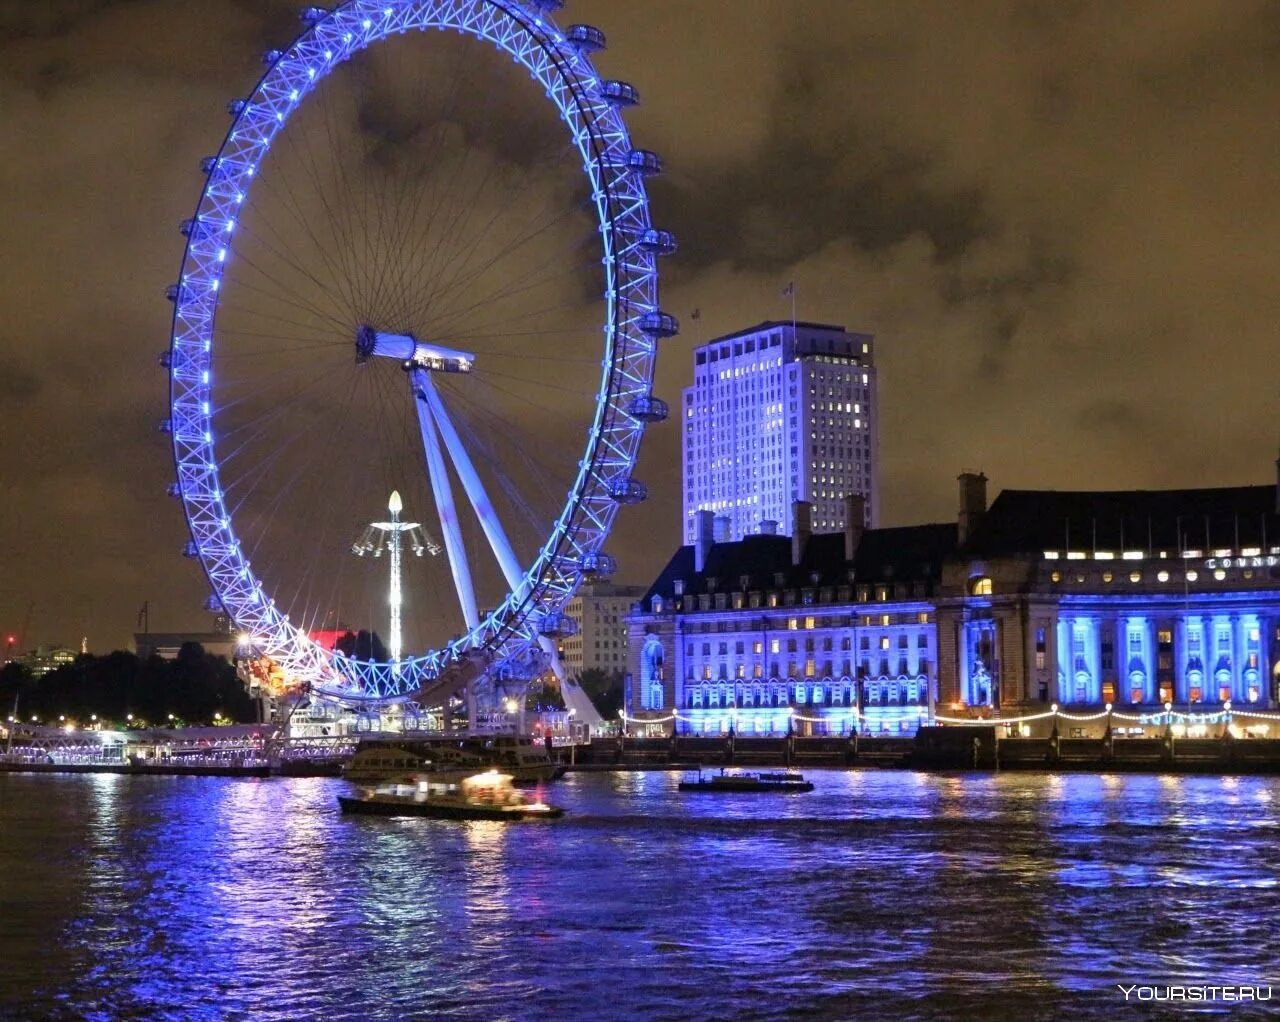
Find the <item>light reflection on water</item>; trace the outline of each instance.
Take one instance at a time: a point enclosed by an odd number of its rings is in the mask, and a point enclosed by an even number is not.
[[[810,795],[681,797],[675,774],[574,775],[544,793],[570,812],[564,821],[523,825],[342,818],[333,798],[344,782],[318,779],[226,780],[196,778],[0,776],[0,1014],[8,1017],[177,1019],[644,1018],[1052,1017],[1063,1011],[1120,1008],[1116,982],[1280,983],[1276,940],[1277,779],[1086,775],[928,775],[885,771],[811,772],[818,789]]]

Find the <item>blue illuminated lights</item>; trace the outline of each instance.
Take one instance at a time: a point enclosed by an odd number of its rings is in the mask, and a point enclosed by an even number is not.
[[[290,675],[347,700],[406,698],[473,649],[500,658],[518,656],[538,641],[534,622],[559,612],[582,580],[582,562],[601,548],[620,504],[644,498],[644,486],[631,475],[648,416],[626,412],[651,397],[656,342],[678,326],[658,305],[658,278],[645,183],[647,168],[632,167],[633,146],[619,109],[639,99],[629,83],[601,81],[585,49],[570,44],[553,20],[511,0],[352,0],[321,18],[305,18],[306,30],[288,47],[274,55],[252,95],[231,105],[233,122],[216,160],[209,165],[195,219],[225,225],[218,240],[192,236],[187,247],[180,279],[212,283],[202,295],[184,287],[176,291],[171,345],[176,367],[171,378],[172,445],[184,507],[201,562],[218,600],[240,630],[253,634],[260,648]],[[595,203],[605,268],[603,369],[587,452],[562,512],[519,587],[464,636],[441,648],[397,664],[357,661],[317,647],[276,609],[240,552],[222,496],[208,408],[213,406],[209,373],[220,268],[228,258],[228,242],[257,167],[291,114],[332,68],[383,38],[406,31],[454,31],[494,45],[537,80],[557,108],[581,157]]]

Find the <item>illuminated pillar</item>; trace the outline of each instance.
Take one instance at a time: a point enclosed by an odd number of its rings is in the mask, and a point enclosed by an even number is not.
[[[1233,637],[1236,655],[1233,659],[1233,691],[1232,700],[1239,705],[1247,705],[1247,684],[1245,680],[1249,652],[1248,633],[1249,615],[1233,615]]]
[[[392,527],[388,534],[390,581],[389,598],[390,620],[390,656],[393,663],[393,673],[399,677],[402,645],[402,612],[403,600],[401,574],[402,532],[400,528],[400,514],[403,508],[402,501],[398,491],[392,491],[388,504]]]
[[[1074,632],[1073,619],[1069,617],[1059,617],[1057,624],[1057,677],[1054,684],[1056,692],[1056,702],[1065,705],[1071,700],[1069,695],[1073,681],[1074,672],[1073,657],[1073,644]]]
[[[1173,645],[1172,676],[1175,693],[1181,696],[1186,684],[1185,679],[1187,671],[1187,641],[1186,637],[1187,627],[1183,614],[1179,613],[1172,620],[1173,638]],[[1158,686],[1156,692],[1158,697]]]
[[[1264,706],[1272,709],[1275,705],[1275,696],[1273,666],[1273,631],[1275,627],[1274,619],[1264,615],[1259,615],[1260,641],[1259,645],[1260,703]]]
[[[1159,624],[1156,618],[1147,618],[1145,628],[1145,647],[1149,669],[1143,693],[1143,702],[1153,701],[1157,693],[1159,672],[1159,651],[1158,634]]]
[[[1100,636],[1098,619],[1093,616],[1085,616],[1078,619],[1083,629],[1085,662],[1089,677],[1089,683],[1085,695],[1085,702],[1098,702],[1100,698]]]
[[[1114,620],[1112,629],[1114,685],[1116,692],[1116,701],[1128,701],[1130,694],[1128,641],[1130,628],[1133,627],[1133,619],[1123,614],[1117,614]]]
[[[430,482],[436,502],[452,575],[466,626],[470,630],[478,626],[479,616],[471,576],[456,509],[446,470],[438,432],[425,396],[430,386],[430,376],[425,370],[419,368],[411,371],[409,375],[413,389]]]

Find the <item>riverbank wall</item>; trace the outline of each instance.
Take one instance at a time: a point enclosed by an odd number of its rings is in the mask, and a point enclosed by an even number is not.
[[[1280,774],[1280,740],[1221,738],[1210,739],[1146,738],[997,738],[993,726],[962,728],[922,728],[914,738],[848,737],[813,737],[745,738],[737,736],[598,739],[573,751],[574,764],[589,769],[678,768],[695,764],[710,766],[862,767],[937,770],[1022,770]]]

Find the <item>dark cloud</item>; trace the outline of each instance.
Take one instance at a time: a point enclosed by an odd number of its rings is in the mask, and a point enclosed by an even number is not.
[[[974,241],[992,230],[979,187],[943,185],[937,179],[935,157],[884,133],[878,125],[860,122],[856,108],[841,108],[840,54],[808,46],[788,47],[776,54],[776,85],[765,112],[763,141],[745,158],[723,162],[692,181],[678,176],[670,186],[661,182],[654,189],[663,210],[686,238],[680,271],[727,260],[744,269],[775,271],[793,264],[834,241],[845,238],[867,253],[882,252],[916,235],[929,239],[941,261],[957,258]]]
[[[1142,430],[1146,418],[1141,407],[1135,401],[1118,399],[1100,399],[1087,402],[1081,409],[1078,416],[1079,425],[1083,430],[1109,436],[1122,432],[1128,434]]]
[[[42,0],[38,3],[24,3],[11,0],[0,7],[0,41],[7,41],[69,36],[86,22],[99,17],[110,11],[138,0]]]
[[[673,404],[689,377],[689,350],[712,335],[791,313],[779,289],[796,280],[799,314],[879,335],[883,512],[890,523],[951,516],[958,468],[983,467],[996,486],[1190,486],[1270,479],[1275,440],[1280,213],[1274,199],[1274,154],[1280,150],[1280,5],[1260,0],[1213,6],[1189,0],[850,4],[840,0],[707,0],[637,4],[572,0],[563,19],[600,24],[611,40],[598,65],[640,87],[644,104],[627,115],[637,144],[660,151],[669,171],[653,188],[655,221],[682,235],[682,256],[667,263],[663,304],[685,320],[686,335],[664,346],[658,388]],[[261,72],[260,53],[296,32],[298,3],[249,0],[0,3],[0,148],[12,157],[0,165],[0,309],[0,405],[5,414],[0,511],[0,622],[17,620],[37,601],[36,639],[74,641],[86,628],[93,646],[124,641],[143,598],[151,600],[155,627],[200,625],[204,582],[176,553],[186,536],[178,507],[164,495],[169,456],[153,424],[165,414],[165,385],[154,356],[166,343],[170,309],[159,296],[176,272],[182,243],[173,228],[190,213],[200,181],[195,167],[226,131],[225,100],[246,93]],[[649,433],[640,469],[654,499],[621,517],[612,546],[630,577],[643,581],[678,540],[679,430],[670,424]],[[507,165],[538,149],[502,102],[469,138]],[[400,159],[424,152],[405,109],[372,107],[366,125]],[[545,412],[521,412],[536,429]]]
[[[7,354],[0,354],[0,411],[7,411],[13,406],[27,402],[39,396],[44,387],[44,381]]]

